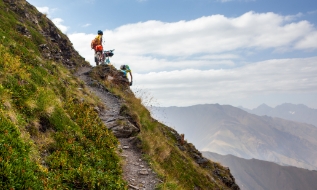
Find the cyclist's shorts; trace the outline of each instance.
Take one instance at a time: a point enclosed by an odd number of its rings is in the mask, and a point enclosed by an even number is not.
[[[96,51],[103,51],[103,49],[102,45],[97,45],[95,48]]]

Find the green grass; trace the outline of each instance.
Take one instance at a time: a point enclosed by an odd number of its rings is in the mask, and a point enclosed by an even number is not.
[[[42,178],[44,178],[44,173],[40,169],[35,162],[32,161],[29,155],[31,145],[29,143],[25,143],[20,137],[21,135],[18,128],[0,112],[0,170],[0,185],[1,189],[29,189],[27,188],[36,189],[44,189]]]
[[[0,189],[121,189],[127,189],[127,184],[122,178],[122,171],[119,158],[116,152],[118,141],[102,122],[93,108],[102,104],[87,91],[79,80],[73,77],[71,72],[61,63],[42,58],[40,44],[45,43],[54,49],[60,49],[57,45],[49,41],[38,32],[39,27],[47,27],[49,22],[44,15],[38,17],[40,25],[36,25],[7,8],[7,4],[0,0],[0,129]],[[32,38],[25,37],[17,31],[18,26],[26,27]],[[82,58],[78,57],[71,58],[79,65],[87,64]],[[37,14],[35,9],[29,9],[29,14],[33,12]],[[66,38],[59,30],[61,37]]]

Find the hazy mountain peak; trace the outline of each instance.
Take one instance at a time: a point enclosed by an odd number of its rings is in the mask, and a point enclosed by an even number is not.
[[[317,126],[317,109],[310,108],[307,106],[303,104],[298,104],[284,103],[280,105],[279,105],[274,108],[272,108],[263,104],[252,110],[246,109],[242,109],[250,113],[255,114],[261,116],[267,115],[273,117],[277,117],[282,118],[288,120],[300,122],[310,124]]]
[[[260,105],[256,108],[271,108],[271,107],[264,103]]]
[[[236,178],[236,180],[240,187],[244,190],[257,190],[276,189],[283,190],[296,189],[315,190],[317,185],[317,172],[295,167],[289,166],[281,166],[275,163],[256,159],[245,159],[241,158],[231,155],[221,155],[216,153],[210,152],[203,152],[203,155],[210,159],[214,161],[219,162],[225,166],[229,167],[231,171]]]
[[[271,113],[279,112],[291,118],[296,118],[301,111],[296,109],[289,109],[285,112],[272,108],[264,104],[259,108],[271,108],[269,109],[262,109],[264,116],[258,116],[254,114],[250,114],[238,108],[227,105],[216,105],[212,104],[204,107],[198,106],[192,106],[175,110],[163,108],[166,118],[161,118],[157,112],[156,118],[174,127],[179,131],[185,134],[185,137],[194,143],[200,150],[216,152],[222,154],[231,154],[246,158],[254,158],[268,160],[309,169],[317,169],[317,164],[315,161],[317,154],[317,143],[316,139],[317,133],[317,128],[308,124],[290,121],[272,116]],[[310,115],[307,112],[306,116]]]

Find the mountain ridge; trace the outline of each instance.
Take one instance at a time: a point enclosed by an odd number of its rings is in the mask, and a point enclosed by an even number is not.
[[[261,105],[256,108],[252,109],[247,109],[242,107],[238,107],[249,113],[255,114],[261,116],[268,115],[266,116],[276,117],[288,120],[300,122],[315,125],[313,126],[317,127],[317,109],[310,108],[307,106],[303,104],[298,104],[284,103],[273,108],[264,104]]]
[[[210,104],[179,108],[175,107],[169,108],[156,108],[151,111],[155,118],[173,127],[182,133],[184,133],[186,138],[193,142],[197,146],[199,150],[215,152],[221,154],[232,154],[244,158],[254,158],[301,167],[309,169],[316,169],[316,142],[315,137],[317,133],[316,129],[313,125],[264,116],[258,116],[247,112],[229,105]]]
[[[317,171],[312,171],[304,169],[291,166],[280,166],[276,164],[271,162],[254,159],[254,158],[249,160],[241,158],[231,155],[220,155],[215,153],[207,152],[203,152],[203,155],[210,159],[220,163],[230,168],[231,172],[236,176],[236,180],[240,187],[244,190],[251,190],[255,189],[260,190],[271,189],[288,190],[297,189],[314,190],[317,185]]]

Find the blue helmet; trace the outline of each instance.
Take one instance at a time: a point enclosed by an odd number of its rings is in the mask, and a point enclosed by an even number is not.
[[[103,32],[100,30],[98,30],[98,34],[103,35]]]

